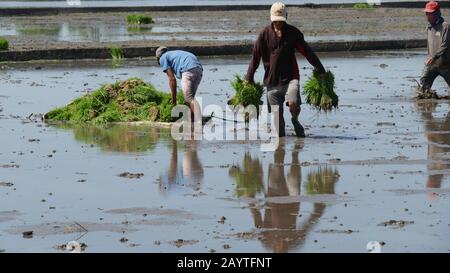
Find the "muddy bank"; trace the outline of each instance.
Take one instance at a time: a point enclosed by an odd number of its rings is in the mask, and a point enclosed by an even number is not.
[[[37,60],[58,60],[81,59],[112,59],[108,48],[79,48],[75,49],[58,49],[40,50],[18,51],[8,51],[0,52],[0,61],[7,62],[13,62]],[[314,42],[309,45],[317,52],[330,52],[376,50],[411,49],[412,48],[422,48],[426,47],[426,40],[397,40],[375,41],[334,42]],[[184,50],[192,52],[198,56],[242,55],[246,55],[251,54],[252,44],[250,43],[239,45],[221,45],[199,46],[173,46],[170,48]],[[123,48],[124,58],[153,57],[158,46],[152,47],[133,47]]]
[[[156,23],[140,27],[131,27],[126,23],[127,12],[81,13],[61,14],[45,16],[0,16],[0,36],[6,38],[10,45],[9,52],[0,52],[0,59],[4,61],[40,59],[107,58],[109,55],[108,48],[112,46],[124,48],[126,57],[143,57],[151,55],[154,48],[160,45],[194,50],[198,55],[221,55],[248,54],[252,44],[260,31],[269,22],[268,9],[257,9],[253,10],[221,11],[161,11],[147,12]],[[337,8],[325,8],[319,9],[291,7],[289,11],[289,23],[300,28],[308,42],[318,51],[339,51],[379,49],[396,49],[424,47],[426,20],[421,10],[413,8],[391,8],[379,7],[371,9]]]
[[[178,6],[150,6],[110,7],[73,7],[69,6],[64,8],[58,7],[50,8],[46,7],[22,8],[0,8],[0,15],[46,15],[65,14],[85,12],[89,12],[93,13],[100,12],[121,12],[125,11],[130,12],[143,12],[166,11],[228,11],[251,10],[266,10],[270,9],[270,5],[190,5],[180,5]],[[313,8],[317,9],[324,8],[345,8],[352,7],[354,3],[330,4],[320,4],[306,3],[308,4],[288,5],[289,7],[308,8]],[[419,1],[412,1],[408,2],[384,2],[378,5],[382,7],[401,8],[423,8],[424,3]],[[440,5],[445,8],[450,7],[450,3],[443,1]]]

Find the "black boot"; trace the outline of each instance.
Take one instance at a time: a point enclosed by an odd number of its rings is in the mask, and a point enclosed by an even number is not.
[[[292,123],[294,127],[295,132],[297,137],[302,138],[306,137],[305,136],[305,132],[303,127],[300,123],[297,118],[291,118]]]

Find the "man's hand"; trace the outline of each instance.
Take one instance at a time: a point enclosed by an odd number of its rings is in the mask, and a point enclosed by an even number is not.
[[[246,79],[245,82],[249,84],[254,84],[254,79],[252,78],[248,78],[250,79]]]
[[[434,61],[435,60],[431,57],[428,57],[426,61],[426,65],[431,65]]]

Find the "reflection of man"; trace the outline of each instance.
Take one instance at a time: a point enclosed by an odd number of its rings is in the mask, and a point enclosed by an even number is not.
[[[181,166],[178,163],[178,155],[177,142],[173,140],[172,145],[171,157],[168,170],[167,179],[166,184],[164,177],[160,182],[161,184],[160,189],[163,191],[167,191],[171,189],[174,185],[184,186],[188,186],[196,190],[200,188],[203,178],[204,173],[202,164],[198,156],[197,149],[194,141],[185,143],[187,146],[185,147]],[[191,145],[190,147],[187,145]]]
[[[447,161],[447,158],[442,158],[450,155],[450,110],[444,118],[434,118],[432,114],[433,111],[437,105],[437,102],[424,102],[422,101],[417,104],[425,120],[425,126],[428,143],[428,160],[430,161],[427,166],[429,174],[428,179],[426,183],[426,187],[431,188],[440,188],[445,175],[441,172],[450,170],[450,164],[436,163],[432,161]]]
[[[285,174],[285,142],[281,141],[279,147],[274,153],[274,162],[269,165],[268,176],[268,189],[264,196],[268,199],[264,207],[264,217],[256,204],[249,203],[255,227],[263,229],[258,237],[266,248],[275,252],[286,252],[301,245],[309,232],[314,226],[318,219],[323,215],[326,205],[322,203],[314,203],[313,210],[309,217],[303,217],[304,220],[302,225],[298,228],[297,221],[300,208],[300,201],[299,196],[301,192],[301,168],[299,160],[299,151],[301,148],[301,144],[296,144],[292,151],[292,162],[288,170],[287,174]],[[246,152],[242,166],[230,168],[230,176],[236,179],[237,193],[250,198],[255,198],[257,193],[264,192],[259,187],[264,184],[260,175],[263,171],[261,162],[257,159],[253,159]],[[330,172],[325,168],[318,168],[319,173],[314,172],[311,177],[315,177],[314,181],[307,181],[308,184],[314,183],[325,184],[331,184],[326,186],[320,187],[313,193],[334,193],[334,184],[337,180],[337,171],[335,171],[334,176],[330,178]],[[325,175],[320,172],[322,171],[326,171]]]
[[[450,55],[449,48],[450,38],[448,30],[449,28],[447,22],[445,22],[442,16],[439,4],[435,1],[431,1],[426,4],[425,11],[428,23],[427,32],[427,39],[428,55],[424,72],[420,80],[421,86],[417,98],[438,98],[437,94],[431,90],[433,83],[437,76],[442,76],[450,87]]]

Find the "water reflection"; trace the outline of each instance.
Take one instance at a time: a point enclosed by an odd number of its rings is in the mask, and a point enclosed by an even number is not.
[[[436,101],[420,101],[416,104],[424,121],[425,129],[428,142],[428,153],[427,157],[429,161],[427,165],[428,173],[428,178],[426,183],[426,187],[431,188],[440,188],[444,179],[448,175],[450,168],[450,109],[449,111],[450,102],[440,103]],[[438,112],[438,106],[444,108],[444,111]]]
[[[181,189],[187,187],[192,189],[195,191],[199,191],[202,185],[204,174],[203,166],[198,155],[198,141],[186,141],[183,145],[172,139],[169,166],[167,171],[167,175],[162,175],[160,178],[160,192],[165,194],[177,188]],[[183,146],[182,149],[183,153],[180,161],[179,157],[179,146]]]
[[[250,204],[252,217],[256,228],[260,230],[258,238],[267,250],[275,252],[287,252],[297,248],[302,245],[307,235],[318,221],[325,211],[326,205],[322,203],[314,203],[312,210],[308,216],[299,217],[302,171],[299,159],[299,153],[303,144],[296,144],[291,152],[291,162],[287,164],[285,144],[281,143],[279,147],[274,153],[273,161],[268,165],[267,182],[267,191],[264,193],[264,180],[263,167],[258,159],[253,159],[249,153],[245,154],[243,162],[240,166],[233,166],[228,173],[236,181],[236,195],[239,197],[243,196],[253,198],[262,193],[267,198],[262,209],[254,203]],[[334,194],[334,187],[339,178],[338,169],[327,167],[311,167],[306,177],[305,186],[307,194]]]
[[[75,140],[89,145],[92,144],[98,146],[102,151],[111,152],[131,153],[153,151],[160,140],[170,140],[170,131],[166,129],[146,126],[136,126],[118,125],[104,126],[82,125],[71,125],[65,124],[63,125],[57,125],[58,128],[69,129],[73,131]]]
[[[152,26],[138,26],[134,27],[123,24],[110,25],[103,23],[83,25],[77,24],[78,23],[65,22],[58,24],[36,24],[32,26],[26,23],[16,22],[17,23],[10,24],[8,28],[0,31],[2,35],[36,36],[47,37],[50,40],[68,42],[97,42],[120,41],[126,41],[136,39],[152,39],[152,36],[148,35],[152,33]]]

